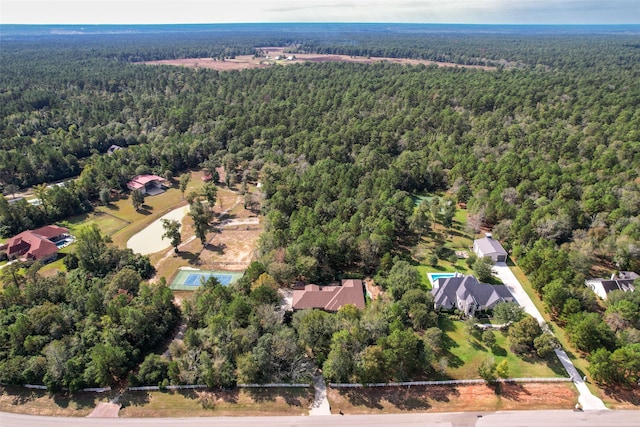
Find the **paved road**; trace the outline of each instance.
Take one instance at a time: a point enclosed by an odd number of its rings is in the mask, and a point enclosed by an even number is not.
[[[489,413],[449,413],[417,414],[373,415],[341,415],[309,417],[296,416],[288,417],[214,417],[192,418],[151,418],[127,419],[42,417],[17,414],[0,413],[0,426],[5,427],[88,427],[167,427],[186,426],[190,427],[213,426],[218,427],[227,426],[232,427],[247,426],[274,427],[289,426],[330,427],[341,426],[359,427],[378,426],[427,426],[450,427],[544,427],[554,426],[571,427],[602,427],[606,426],[625,427],[637,427],[640,416],[640,411],[598,411],[578,412],[566,411],[512,411]]]
[[[544,318],[528,295],[524,290],[522,286],[506,263],[496,263],[492,269],[496,272],[499,279],[505,284],[519,304],[523,307],[526,312],[536,318],[540,323],[544,323]],[[564,350],[560,349],[555,351],[560,361],[573,381],[579,393],[578,401],[584,410],[605,410],[607,409],[602,400],[592,394],[568,356]]]

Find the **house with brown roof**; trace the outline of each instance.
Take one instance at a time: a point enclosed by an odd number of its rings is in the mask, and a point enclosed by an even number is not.
[[[155,175],[138,175],[127,183],[127,187],[132,191],[137,190],[141,191],[145,195],[155,195],[160,194],[164,192],[164,185],[166,181],[165,179],[159,176]]]
[[[360,309],[365,309],[365,303],[362,279],[347,279],[342,281],[342,285],[321,286],[313,284],[307,285],[300,289],[294,289],[293,294],[292,306],[294,310],[316,308],[332,312],[337,312],[343,305],[351,304]]]
[[[68,236],[68,229],[54,225],[49,225],[35,230],[27,230],[9,239],[6,244],[6,251],[9,259],[15,259],[20,258],[29,261],[39,260],[45,262],[56,258],[59,249],[56,243]]]

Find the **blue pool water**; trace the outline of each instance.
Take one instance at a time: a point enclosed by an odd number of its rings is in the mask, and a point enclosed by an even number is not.
[[[457,273],[427,273],[427,274],[432,285],[439,279],[444,278],[455,277]]]
[[[59,241],[55,242],[56,246],[60,249],[61,249],[67,246],[75,240],[72,238],[66,238]]]

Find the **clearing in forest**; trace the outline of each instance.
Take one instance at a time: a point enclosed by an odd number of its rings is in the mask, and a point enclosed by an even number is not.
[[[310,62],[350,62],[370,64],[380,62],[385,62],[412,65],[436,65],[440,67],[449,67],[470,68],[488,70],[496,70],[493,66],[467,65],[426,60],[401,58],[371,57],[328,54],[285,53],[283,47],[265,47],[260,49],[264,52],[265,57],[257,57],[253,55],[239,55],[232,59],[221,60],[214,58],[189,58],[149,61],[143,63],[149,65],[166,65],[183,66],[191,68],[204,68],[222,71],[240,70],[254,68],[267,68],[277,64],[292,64]]]

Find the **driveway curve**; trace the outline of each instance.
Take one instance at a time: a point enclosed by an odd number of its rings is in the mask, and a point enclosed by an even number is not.
[[[143,255],[147,255],[158,252],[166,248],[170,247],[170,240],[162,238],[164,231],[162,225],[162,219],[176,220],[180,223],[189,210],[189,206],[187,205],[173,210],[156,220],[144,229],[130,238],[127,243],[127,247],[131,249],[136,253]]]
[[[524,308],[525,312],[531,315],[541,323],[545,322],[543,317],[516,277],[506,263],[496,263],[493,267],[497,277],[502,281],[512,294],[520,306]],[[605,410],[607,409],[601,399],[591,393],[591,392],[566,353],[563,349],[556,349],[556,354],[568,374],[571,378],[579,393],[578,401],[584,410]]]

